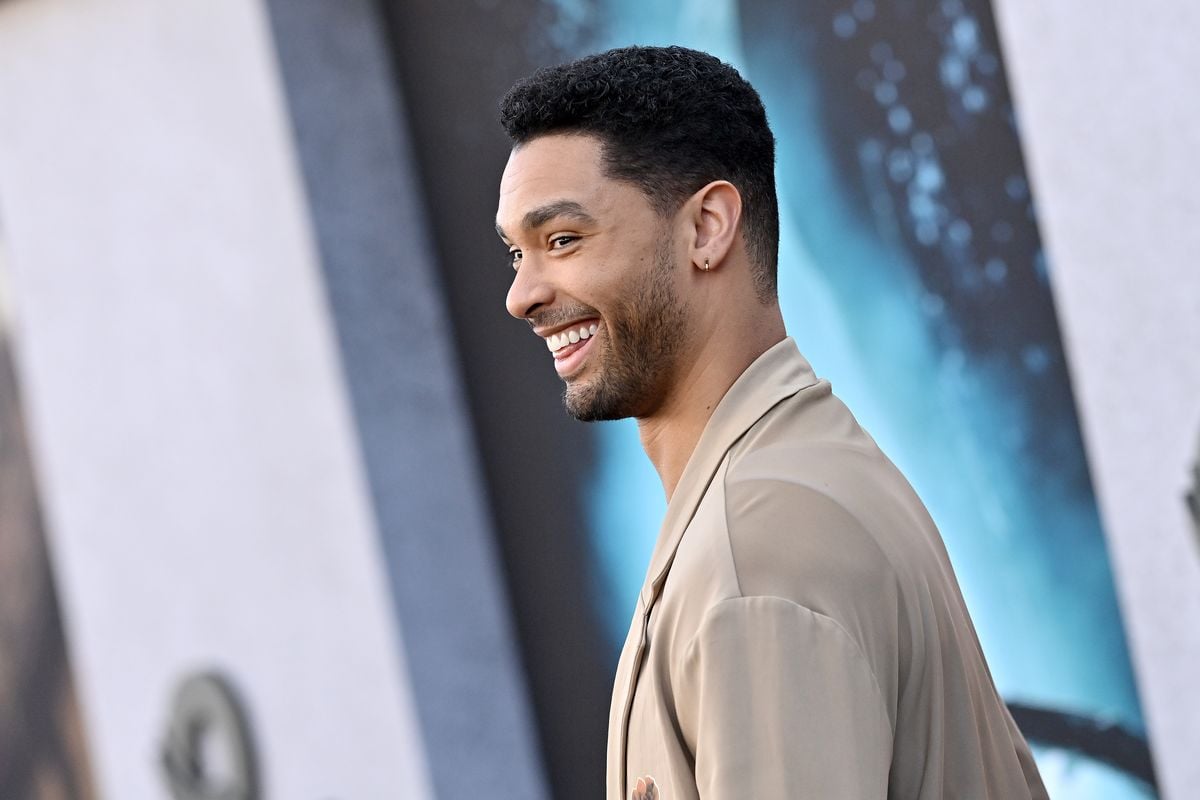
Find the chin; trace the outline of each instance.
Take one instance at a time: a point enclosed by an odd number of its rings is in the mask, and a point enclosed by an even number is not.
[[[595,378],[591,381],[575,381],[569,384],[564,392],[563,399],[564,407],[571,416],[580,421],[587,422],[610,421],[639,416],[646,405],[644,401],[644,387],[616,386],[610,381]]]
[[[569,388],[564,394],[563,401],[566,411],[575,419],[582,422],[610,421],[625,418],[633,415],[629,413],[624,413],[619,406],[600,402],[593,396],[580,397]]]

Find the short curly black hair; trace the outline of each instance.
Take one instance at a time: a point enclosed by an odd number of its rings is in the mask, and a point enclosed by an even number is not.
[[[774,174],[775,144],[759,94],[733,67],[706,53],[675,46],[669,47],[629,47],[611,50],[557,66],[543,68],[515,84],[500,102],[500,122],[516,146],[546,134],[577,132],[595,136],[602,141],[606,174],[637,185],[663,217],[676,213],[688,196],[713,180],[725,179],[737,187],[743,199],[743,229],[758,296],[766,302],[776,297],[779,224]]]

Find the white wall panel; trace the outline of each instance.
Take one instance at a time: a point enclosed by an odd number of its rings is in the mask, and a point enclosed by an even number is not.
[[[1099,0],[1044,3],[1036,0],[994,0],[1035,194],[1091,466],[1108,535],[1161,786],[1167,798],[1193,798],[1200,774],[1194,747],[1200,736],[1200,557],[1183,499],[1200,436],[1200,230],[1200,116],[1195,77],[1200,71],[1200,7],[1189,0],[1159,0],[1144,4]]]
[[[84,706],[98,786],[105,798],[164,798],[156,764],[171,692],[182,672],[212,665],[230,674],[247,699],[263,761],[268,798],[419,798],[429,795],[428,778],[365,483],[310,234],[267,24],[257,2],[16,0],[0,4],[0,220],[8,253],[16,355],[75,673]]]

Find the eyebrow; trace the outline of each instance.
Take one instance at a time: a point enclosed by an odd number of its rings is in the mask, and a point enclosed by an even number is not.
[[[595,224],[596,220],[578,202],[567,200],[559,200],[550,202],[531,210],[524,215],[521,226],[526,230],[533,230],[556,218],[568,218],[586,224]],[[496,223],[496,232],[505,239],[509,238],[498,223]]]

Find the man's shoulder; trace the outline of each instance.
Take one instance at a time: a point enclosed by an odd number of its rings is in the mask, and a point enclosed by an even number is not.
[[[842,622],[894,624],[905,598],[920,596],[919,587],[944,580],[945,552],[931,519],[909,484],[835,396],[825,391],[788,400],[775,406],[729,449],[682,539],[672,572],[691,595],[691,602],[703,605],[734,597],[770,596],[785,599]]]
[[[872,604],[884,604],[875,611],[890,613],[906,587],[936,579],[943,573],[944,549],[932,520],[908,482],[835,397],[827,395],[820,408],[781,407],[765,417],[753,430],[730,450],[719,489],[724,515],[724,529],[741,593],[783,596],[819,611],[865,613]]]
[[[766,414],[728,451],[721,489],[731,539],[743,549],[777,546],[808,546],[826,553],[850,552],[879,567],[918,568],[940,549],[940,537],[926,509],[909,482],[836,396],[827,391],[781,403]]]
[[[818,610],[830,605],[835,594],[840,604],[859,596],[866,598],[878,597],[879,588],[895,581],[895,569],[878,531],[862,515],[859,501],[850,502],[825,481],[792,468],[766,472],[744,461],[730,465],[724,476],[722,491],[725,522],[724,529],[741,595],[769,595],[783,597]]]

